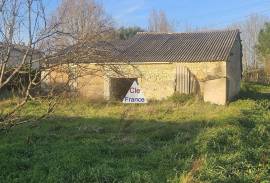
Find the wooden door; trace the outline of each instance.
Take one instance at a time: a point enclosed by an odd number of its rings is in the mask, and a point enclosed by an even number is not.
[[[176,81],[175,90],[176,92],[186,94],[197,93],[198,83],[195,77],[190,71],[187,67],[181,65],[177,65],[176,68]]]

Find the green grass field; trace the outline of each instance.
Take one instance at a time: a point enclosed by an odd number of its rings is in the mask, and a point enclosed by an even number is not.
[[[197,99],[190,97],[176,96],[168,100],[160,102],[152,102],[146,105],[125,105],[118,103],[97,103],[74,101],[63,101],[54,114],[47,119],[14,127],[10,131],[0,131],[0,182],[91,182],[109,183],[116,182],[130,183],[197,182],[246,182],[270,182],[270,87],[254,84],[244,84],[239,99],[226,106],[218,106],[204,103]],[[42,113],[44,106],[33,102],[22,109],[21,114],[26,117],[36,116]],[[4,110],[13,104],[12,100],[0,101],[0,108]]]

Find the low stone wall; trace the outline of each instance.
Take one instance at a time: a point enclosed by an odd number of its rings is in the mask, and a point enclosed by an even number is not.
[[[227,101],[227,79],[225,78],[219,78],[221,79],[216,79],[207,81],[205,82],[204,93],[203,97],[205,102],[209,102],[215,104],[221,105],[225,105]]]

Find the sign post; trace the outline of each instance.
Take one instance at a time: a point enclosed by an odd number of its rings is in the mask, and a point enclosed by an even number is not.
[[[123,99],[123,103],[147,103],[147,101],[140,87],[137,83],[138,82],[134,81],[127,93],[125,97]]]

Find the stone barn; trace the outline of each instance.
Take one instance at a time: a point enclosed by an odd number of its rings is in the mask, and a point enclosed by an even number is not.
[[[85,74],[84,76],[74,79],[72,86],[80,95],[92,99],[123,99],[133,81],[137,81],[143,91],[145,96],[148,100],[153,99],[159,100],[168,98],[176,92],[188,94],[194,93],[202,96],[205,101],[220,105],[224,105],[229,101],[236,97],[240,90],[240,84],[242,72],[242,48],[239,30],[222,30],[218,31],[187,33],[153,33],[151,32],[139,33],[129,40],[121,41],[116,41],[111,43],[118,50],[111,53],[116,61],[111,61],[99,63],[90,59],[86,61],[79,62],[80,65],[91,70],[96,70],[95,74]],[[53,71],[46,80],[47,85],[53,82],[61,83],[69,76],[64,76],[63,72],[57,71]],[[65,64],[74,70],[75,76],[78,62],[75,64]]]

